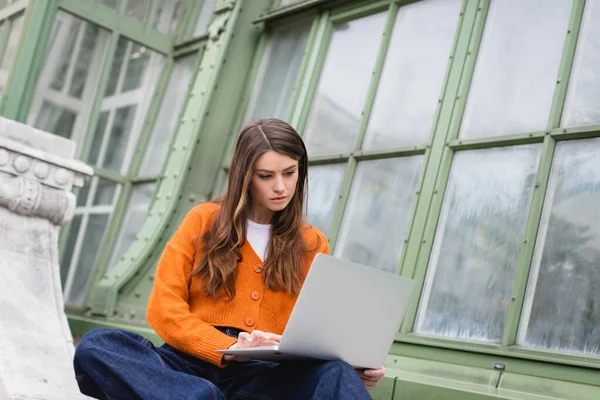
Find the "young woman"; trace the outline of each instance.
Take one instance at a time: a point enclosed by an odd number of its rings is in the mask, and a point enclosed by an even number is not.
[[[234,152],[226,195],[213,201],[196,206],[188,214],[166,247],[157,266],[153,289],[147,306],[147,321],[166,343],[158,348],[142,336],[122,330],[97,329],[87,333],[77,347],[74,361],[76,376],[82,393],[96,398],[128,399],[370,399],[368,392],[384,375],[384,369],[360,371],[341,361],[281,362],[253,361],[222,355],[214,350],[278,344],[314,255],[328,252],[328,243],[323,234],[302,219],[308,166],[307,153],[302,139],[290,125],[278,119],[268,119],[249,124],[242,129]]]

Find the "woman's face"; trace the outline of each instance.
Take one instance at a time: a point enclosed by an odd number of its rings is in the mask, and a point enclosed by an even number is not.
[[[298,161],[286,155],[271,150],[264,153],[256,160],[253,168],[250,192],[253,206],[251,217],[256,223],[268,223],[275,212],[283,210],[290,202],[295,194],[298,178]]]

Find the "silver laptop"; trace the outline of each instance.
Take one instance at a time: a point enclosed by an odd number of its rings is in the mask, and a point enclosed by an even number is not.
[[[318,254],[314,259],[282,337],[279,345],[239,349],[217,350],[224,354],[256,359],[276,361],[307,359],[342,360],[357,368],[381,368],[400,326],[415,286],[413,280],[323,254]]]

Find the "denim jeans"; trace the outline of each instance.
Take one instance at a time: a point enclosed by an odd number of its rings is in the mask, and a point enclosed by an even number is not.
[[[264,361],[232,362],[225,368],[220,368],[176,349],[166,344],[157,348],[147,339],[137,334],[121,330],[101,328],[93,330],[84,335],[75,352],[74,365],[77,382],[82,393],[98,399],[158,399],[162,400],[211,399],[335,399],[371,399],[355,370],[349,364],[339,361],[289,362],[276,363]],[[222,332],[237,337],[237,331],[223,328]]]

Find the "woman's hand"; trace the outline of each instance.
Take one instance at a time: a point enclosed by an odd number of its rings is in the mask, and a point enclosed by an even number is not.
[[[233,344],[229,349],[240,349],[264,346],[269,346],[278,345],[281,339],[281,335],[265,332],[259,330],[255,330],[250,333],[242,332],[238,335],[238,342]],[[227,355],[223,357],[227,361],[241,361],[239,362],[249,361],[250,359],[242,357]]]
[[[378,384],[380,380],[384,377],[385,373],[385,368],[381,367],[383,368],[377,369],[356,370],[367,390],[370,390]]]

